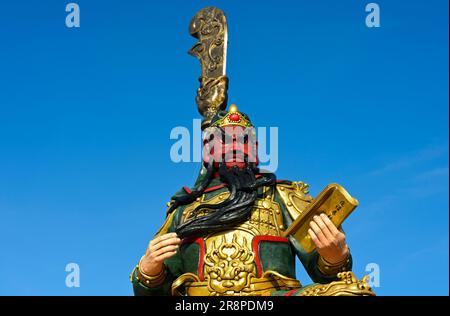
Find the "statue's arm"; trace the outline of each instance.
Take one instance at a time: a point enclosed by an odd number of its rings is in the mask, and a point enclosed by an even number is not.
[[[289,238],[291,246],[310,277],[315,283],[327,283],[338,280],[337,274],[342,271],[351,271],[352,267],[352,257],[350,251],[345,261],[335,266],[331,266],[321,257],[319,253],[315,250],[308,254],[297,241],[291,235]],[[294,183],[288,182],[277,185],[277,188],[275,197],[282,209],[286,227],[289,227],[292,223],[308,206],[313,200],[313,198],[307,194],[307,185],[300,183]]]
[[[171,287],[174,280],[181,274],[182,262],[179,252],[177,251],[175,255],[165,260],[163,274],[153,280],[148,280],[139,275],[139,270],[138,265],[135,267],[130,276],[130,280],[132,283],[134,295],[139,296],[158,296],[171,295]],[[178,208],[170,214],[168,214],[164,223],[157,233],[155,238],[161,235],[174,232],[182,212]]]
[[[352,267],[352,257],[349,251],[348,257],[344,263],[339,265],[335,267],[328,267],[316,250],[315,250],[310,253],[305,252],[299,243],[290,235],[289,240],[302,264],[313,282],[322,284],[327,283],[338,280],[337,274],[342,271],[351,271]]]

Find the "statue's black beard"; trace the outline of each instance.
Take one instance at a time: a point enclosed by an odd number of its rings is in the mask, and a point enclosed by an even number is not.
[[[262,179],[256,184],[256,174],[258,174],[259,170],[254,163],[249,163],[245,169],[241,169],[234,167],[230,169],[226,167],[225,163],[221,163],[219,167],[219,175],[222,181],[227,184],[230,194],[227,200],[217,204],[207,204],[199,205],[193,212],[189,219],[184,223],[177,227],[176,232],[180,238],[184,238],[193,236],[198,237],[213,233],[230,229],[243,222],[248,219],[258,194],[258,188],[262,186],[274,185],[276,181],[275,175],[270,173],[263,174]],[[192,203],[197,198],[203,194],[213,177],[214,171],[212,162],[207,168],[207,173],[203,181],[189,194],[180,198],[176,198],[169,211],[170,211],[180,206]],[[207,212],[208,215],[196,216],[203,211]]]

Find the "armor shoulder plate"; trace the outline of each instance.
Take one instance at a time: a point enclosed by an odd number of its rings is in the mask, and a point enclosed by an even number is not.
[[[161,226],[155,235],[155,237],[168,233],[171,226],[173,222],[176,212],[175,211],[171,211],[173,212],[167,213],[166,218],[163,225]]]
[[[300,216],[307,207],[313,200],[308,190],[308,185],[302,182],[289,182],[284,182],[277,184],[277,190],[288,212],[293,220]]]

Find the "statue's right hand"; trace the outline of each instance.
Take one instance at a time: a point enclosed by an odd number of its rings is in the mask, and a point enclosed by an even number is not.
[[[181,241],[178,237],[176,233],[169,233],[167,234],[161,235],[150,241],[149,245],[144,256],[141,261],[140,268],[143,273],[151,276],[159,274],[162,270],[164,261],[165,260],[175,255]]]

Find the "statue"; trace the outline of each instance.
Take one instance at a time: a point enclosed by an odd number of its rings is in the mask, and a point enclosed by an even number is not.
[[[184,187],[172,197],[168,205],[166,220],[149,244],[148,248],[130,276],[135,295],[195,295],[208,296],[231,295],[311,296],[318,295],[374,295],[365,278],[357,280],[352,272],[352,257],[343,232],[329,214],[309,212],[316,200],[308,194],[308,186],[302,182],[296,182],[277,180],[274,174],[260,171],[258,167],[257,145],[254,128],[249,116],[242,112],[233,104],[226,111],[228,81],[225,70],[226,62],[227,28],[225,16],[221,10],[208,6],[197,13],[190,24],[190,33],[200,41],[189,52],[200,59],[202,70],[196,100],[199,111],[203,117],[203,157],[202,168],[193,188]],[[303,287],[296,278],[295,263],[296,255],[315,284]],[[306,218],[306,237],[296,238],[291,228]],[[303,243],[307,238],[310,243],[312,250]]]

